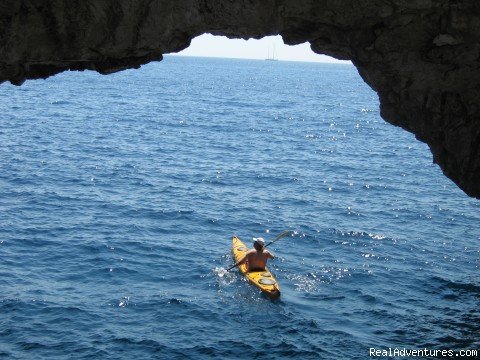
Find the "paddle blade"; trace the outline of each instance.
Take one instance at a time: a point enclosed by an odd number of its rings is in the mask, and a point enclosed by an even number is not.
[[[215,273],[221,278],[228,273],[228,270],[222,267],[218,268],[217,266],[214,270]]]
[[[272,242],[284,237],[288,236],[294,233],[292,230],[287,230],[283,232],[276,237]]]

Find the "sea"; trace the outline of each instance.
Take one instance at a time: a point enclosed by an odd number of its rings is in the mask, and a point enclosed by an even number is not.
[[[422,358],[440,357],[439,350],[459,359],[480,348],[480,202],[467,196],[440,172],[427,146],[409,133],[387,123],[380,117],[378,95],[362,81],[354,65],[166,56],[163,61],[105,76],[94,72],[66,72],[44,80],[31,80],[18,87],[5,83],[0,86],[0,359],[389,359],[410,351],[432,351]],[[287,229],[294,232],[267,247],[277,257],[267,264],[281,287],[281,299],[272,302],[235,270],[224,271],[235,262],[231,254],[233,234],[251,246],[253,237],[263,237],[268,242]]]

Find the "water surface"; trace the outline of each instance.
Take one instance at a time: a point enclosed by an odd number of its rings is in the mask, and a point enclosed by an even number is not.
[[[379,118],[377,95],[363,82],[352,65],[167,57],[164,61],[108,76],[91,73],[64,73],[44,81],[29,81],[20,87],[2,84],[0,94],[0,356],[9,359],[30,359],[235,358],[366,359],[370,348],[400,347],[461,350],[479,348],[480,248],[480,203],[466,196],[440,173],[425,145]],[[272,302],[262,296],[235,272],[221,278],[215,270],[232,265],[231,236],[235,233],[249,244],[253,235],[271,239],[285,229],[295,229],[298,235],[278,241],[271,248],[278,258],[269,265],[281,284],[282,301]]]

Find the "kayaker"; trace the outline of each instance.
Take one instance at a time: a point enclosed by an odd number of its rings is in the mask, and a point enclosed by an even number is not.
[[[258,238],[253,238],[254,242],[253,245],[254,249],[249,250],[242,259],[237,262],[234,266],[238,266],[247,263],[248,271],[265,271],[268,259],[274,259],[274,257],[269,251],[265,249],[265,240],[260,237]]]

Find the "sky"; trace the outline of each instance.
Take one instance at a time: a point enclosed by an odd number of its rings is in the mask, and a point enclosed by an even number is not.
[[[272,56],[274,49],[277,60],[316,62],[351,63],[348,61],[341,61],[325,55],[315,54],[310,48],[309,42],[300,45],[290,46],[284,44],[281,36],[273,36],[265,37],[259,40],[251,39],[247,40],[237,39],[229,39],[223,36],[214,36],[210,34],[204,34],[192,40],[190,47],[176,54],[178,55],[187,56],[218,57],[227,58],[265,59]]]

